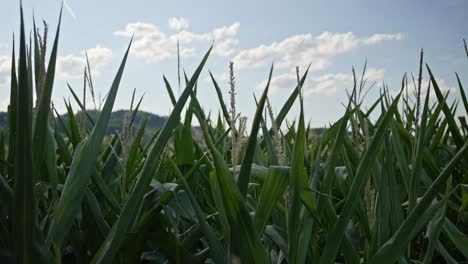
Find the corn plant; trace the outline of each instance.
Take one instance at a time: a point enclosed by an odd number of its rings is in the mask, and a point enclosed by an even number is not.
[[[360,263],[458,263],[468,258],[468,129],[464,117],[456,118],[459,102],[448,104],[449,93],[443,94],[430,68],[426,65],[431,85],[425,94],[421,93],[421,77],[413,97],[406,74],[396,96],[385,87],[369,108],[363,108],[365,68],[360,81],[356,78],[342,117],[325,129],[315,130],[306,125],[302,88],[308,74],[308,68],[301,77],[297,69],[297,84],[278,113],[274,113],[267,97],[273,72],[272,65],[266,86],[258,100],[249,133],[236,127],[235,100],[227,107],[223,97],[223,86],[210,74],[222,110],[216,121],[207,116],[196,95],[206,88],[196,84],[212,50],[207,51],[191,77],[187,76],[177,99],[169,81],[163,78],[173,109],[164,126],[144,144],[143,139],[146,121],[134,128],[134,122],[141,100],[132,109],[121,132],[105,135],[131,46],[126,51],[97,118],[86,107],[86,95],[81,99],[73,88],[69,87],[80,113],[74,110],[71,103],[66,101],[67,119],[62,118],[51,104],[60,29],[60,19],[47,65],[45,37],[35,30],[31,40],[26,39],[22,10],[18,57],[12,50],[10,104],[8,108],[8,130],[0,135],[0,257],[2,263]],[[461,78],[456,74],[463,112],[468,114],[468,104]],[[294,103],[300,105],[299,117],[290,124],[283,125]],[[194,119],[198,120],[203,138],[196,138],[191,124]],[[235,96],[234,71],[231,63],[230,95]],[[92,87],[88,61],[85,82]],[[430,100],[430,90],[436,94],[436,101]],[[420,77],[424,68],[421,54]],[[34,89],[37,97],[35,105],[32,100]]]

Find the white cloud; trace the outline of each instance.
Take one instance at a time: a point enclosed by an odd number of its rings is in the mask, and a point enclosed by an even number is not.
[[[58,78],[66,79],[79,78],[83,78],[83,72],[86,62],[85,51],[81,51],[80,53],[76,54],[70,54],[58,56],[57,61],[57,74]],[[94,75],[99,75],[101,70],[104,65],[108,62],[112,55],[112,49],[98,45],[98,46],[87,50],[89,60],[93,76]],[[9,82],[11,66],[11,57],[5,56],[0,55],[0,84],[4,84]]]
[[[5,97],[7,98],[0,99],[0,112],[5,111],[9,110],[8,109],[9,101],[9,96]]]
[[[328,74],[317,77],[311,78],[312,86],[306,86],[304,89],[304,96],[315,95],[327,95],[335,93],[337,89],[337,86],[341,86],[351,84],[353,80],[353,76],[350,74],[340,73],[335,74]]]
[[[380,69],[374,68],[370,68],[366,70],[364,78],[370,81],[381,81],[384,79],[385,71],[384,69],[378,68]]]
[[[310,34],[294,35],[278,42],[274,42],[268,45],[261,45],[255,48],[244,50],[238,53],[234,60],[238,68],[253,68],[262,67],[269,64],[274,60],[276,68],[289,68],[297,65],[304,69],[311,62],[310,70],[313,71],[321,70],[329,66],[332,62],[333,58],[339,54],[349,52],[363,44],[375,44],[382,41],[394,39],[397,40],[404,38],[402,34],[375,34],[369,37],[359,38],[353,32],[341,33],[324,32],[316,37]]]
[[[239,40],[234,38],[230,38],[222,40],[215,42],[213,50],[213,53],[219,56],[225,56],[223,57],[230,56],[235,52],[235,47],[239,44]]]
[[[143,58],[149,62],[157,62],[172,58],[177,56],[177,41],[180,41],[180,56],[187,57],[197,54],[197,49],[200,45],[204,51],[210,43],[214,42],[213,54],[220,56],[229,56],[234,53],[239,41],[236,37],[240,27],[240,23],[236,22],[229,26],[223,26],[204,33],[196,33],[183,29],[175,33],[167,34],[161,31],[156,25],[149,23],[136,22],[127,24],[123,30],[116,31],[114,34],[118,36],[127,37],[134,35],[134,42],[132,46],[132,52],[137,56]]]
[[[240,27],[240,23],[238,22],[236,22],[229,26],[225,26],[217,28],[214,29],[212,33],[215,39],[220,39],[226,37],[232,37],[236,36],[238,32]]]
[[[436,78],[436,82],[439,88],[443,94],[444,96],[448,91],[450,95],[452,95],[458,92],[457,88],[448,84],[444,79]],[[423,79],[421,83],[421,95],[423,99],[426,95],[428,87],[429,81],[428,79]],[[430,96],[432,98],[436,98],[436,94],[435,94],[433,86],[431,81]],[[410,89],[414,87],[412,84],[411,86],[409,86]]]
[[[168,20],[168,24],[169,28],[173,30],[180,31],[188,28],[189,26],[189,21],[185,18],[182,17],[180,18],[173,17]]]
[[[8,56],[0,55],[0,72],[9,72],[11,67],[11,58]]]
[[[82,51],[78,54],[70,54],[63,56],[59,56],[57,62],[57,73],[58,77],[63,79],[82,78],[83,76],[84,67],[86,66],[86,62],[85,51]],[[98,45],[96,47],[86,50],[90,62],[91,72],[94,75],[99,75],[103,66],[107,63],[112,56],[112,49]]]
[[[447,100],[449,101],[454,98],[454,94],[458,94],[458,88],[449,84],[445,79],[437,78],[436,77],[436,81],[444,97],[448,91],[449,95]],[[421,85],[421,99],[423,104],[426,96],[429,82],[429,78],[422,80]],[[414,82],[409,82],[407,87],[410,98],[414,102],[416,88]],[[437,98],[431,81],[430,93],[429,94],[429,98],[431,102],[436,101]],[[400,89],[395,89],[391,91],[392,96],[396,96],[400,91]],[[403,92],[406,94],[406,91]],[[417,87],[417,82],[416,85]]]
[[[269,94],[274,94],[278,92],[283,89],[293,89],[297,83],[297,79],[295,73],[291,72],[292,73],[284,73],[279,75],[273,76],[272,77],[270,83],[269,90]],[[267,84],[267,80],[264,80],[258,84],[257,87],[258,90],[263,91]]]
[[[336,73],[334,74],[328,74],[317,76],[308,76],[304,84],[304,96],[317,95],[325,95],[334,94],[337,90],[337,88],[351,88],[353,81],[353,75],[350,73]],[[295,72],[289,72],[272,77],[270,84],[270,94],[274,94],[284,89],[292,90],[297,85],[297,78]],[[368,68],[365,77],[369,82],[380,81],[384,79],[384,69]],[[263,90],[266,86],[267,80],[263,80],[257,87],[259,90]]]
[[[364,39],[363,42],[364,44],[369,45],[376,44],[386,40],[401,40],[404,38],[404,34],[400,33],[396,33],[398,34],[375,34],[369,37]]]
[[[313,95],[327,95],[335,93],[337,90],[337,88],[351,89],[354,81],[353,75],[349,73],[338,73],[336,74],[328,74],[316,77],[312,77],[311,80],[313,84],[308,86],[304,89],[304,96]],[[376,82],[384,80],[384,69],[369,68],[366,71],[364,78],[368,83],[370,86],[372,82]]]

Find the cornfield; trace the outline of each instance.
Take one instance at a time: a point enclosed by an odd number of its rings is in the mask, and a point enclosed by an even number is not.
[[[461,79],[457,76],[461,100],[448,104],[449,94],[442,92],[429,66],[424,67],[430,77],[430,89],[414,88],[404,75],[398,95],[393,94],[385,87],[368,109],[363,107],[364,77],[356,77],[341,118],[318,133],[305,124],[301,89],[309,71],[297,75],[297,85],[278,113],[273,113],[268,99],[269,81],[258,100],[255,114],[247,132],[246,121],[235,111],[235,77],[232,63],[230,81],[231,102],[224,102],[221,87],[211,75],[212,82],[219,99],[221,114],[214,122],[206,114],[197,99],[197,82],[210,54],[210,48],[191,77],[186,75],[181,95],[177,99],[168,80],[163,82],[174,107],[163,128],[157,131],[147,143],[142,142],[145,122],[135,129],[132,123],[141,101],[135,104],[121,131],[109,136],[105,134],[131,45],[127,49],[97,119],[88,114],[85,101],[70,87],[74,99],[79,106],[80,115],[67,103],[68,121],[62,120],[51,104],[59,41],[60,23],[46,64],[44,41],[34,27],[31,41],[26,40],[22,10],[18,58],[12,50],[10,104],[8,108],[8,130],[0,136],[0,263],[335,263],[459,263],[468,260],[468,128],[465,118],[456,116],[458,106],[468,115],[468,104]],[[285,118],[295,104],[300,107],[299,118],[286,125]],[[197,119],[204,138],[195,137],[192,124]],[[430,100],[430,90],[435,94],[437,100]],[[91,123],[91,128],[82,125],[83,121]],[[58,130],[58,123],[64,127],[64,133]],[[38,100],[33,104],[33,90]]]

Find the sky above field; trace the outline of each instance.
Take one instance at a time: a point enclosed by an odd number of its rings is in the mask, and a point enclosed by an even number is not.
[[[360,74],[367,59],[367,86],[376,82],[365,99],[369,104],[376,99],[384,81],[391,91],[398,91],[403,73],[418,75],[420,49],[424,47],[425,59],[437,77],[441,88],[451,90],[453,99],[459,97],[454,73],[459,72],[463,83],[468,86],[468,62],[463,47],[463,38],[468,37],[467,17],[468,1],[460,0],[437,1],[433,0],[355,1],[281,1],[277,0],[259,1],[151,1],[67,0],[64,7],[57,72],[52,101],[60,111],[64,111],[63,99],[72,99],[66,85],[67,81],[78,93],[82,92],[85,61],[84,51],[88,52],[96,94],[105,97],[132,34],[134,40],[114,109],[129,108],[132,91],[136,87],[136,96],[144,96],[142,110],[167,116],[172,107],[163,82],[164,73],[177,93],[177,41],[180,42],[181,65],[190,76],[211,44],[214,43],[214,49],[199,80],[198,95],[205,110],[216,116],[220,108],[207,69],[212,72],[223,90],[227,102],[229,89],[227,78],[229,61],[234,61],[237,93],[237,111],[251,119],[255,110],[254,94],[260,96],[266,82],[270,66],[275,64],[269,95],[274,111],[278,112],[296,84],[295,66],[299,66],[301,75],[310,63],[310,71],[304,87],[305,113],[312,126],[319,127],[334,121],[345,112],[342,104],[347,100],[346,89],[351,89],[353,84],[352,67]],[[5,111],[8,104],[12,33],[19,33],[19,0],[2,0],[0,12],[0,111]],[[60,0],[23,0],[27,30],[32,30],[33,11],[37,22],[43,19],[49,24],[49,47],[54,37],[60,8]],[[291,120],[298,115],[296,108],[290,115]]]

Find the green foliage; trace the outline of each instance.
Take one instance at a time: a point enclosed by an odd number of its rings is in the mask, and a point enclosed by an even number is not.
[[[442,93],[432,72],[427,68],[436,97],[432,100],[428,89],[421,106],[411,106],[406,76],[395,98],[385,89],[366,111],[359,96],[366,80],[356,81],[342,117],[326,129],[312,129],[306,126],[301,88],[307,77],[308,70],[298,80],[277,116],[266,112],[269,81],[258,101],[250,132],[239,135],[228,124],[234,123],[223,98],[222,85],[210,74],[220,105],[219,115],[215,123],[207,116],[197,98],[197,84],[211,51],[207,52],[191,77],[186,75],[186,85],[177,99],[169,81],[163,76],[164,85],[174,108],[167,119],[155,120],[138,110],[141,100],[129,111],[112,112],[127,58],[132,53],[129,45],[112,84],[103,109],[85,109],[86,102],[69,86],[73,98],[79,107],[78,112],[66,101],[67,114],[59,115],[51,105],[60,26],[57,31],[47,67],[35,29],[33,49],[26,39],[22,11],[18,59],[12,51],[10,104],[7,117],[0,115],[4,130],[0,129],[0,262],[5,263],[268,263],[456,263],[468,258],[468,153],[467,123],[455,116],[457,104],[449,104],[449,95]],[[288,123],[286,117],[297,103],[300,107],[298,120]],[[461,80],[456,74],[464,113],[468,107]],[[229,138],[236,136],[240,145],[234,149]],[[231,164],[233,154],[238,155],[240,164]],[[193,118],[198,119],[199,129],[192,128]],[[34,90],[38,91],[36,105],[32,100]]]

